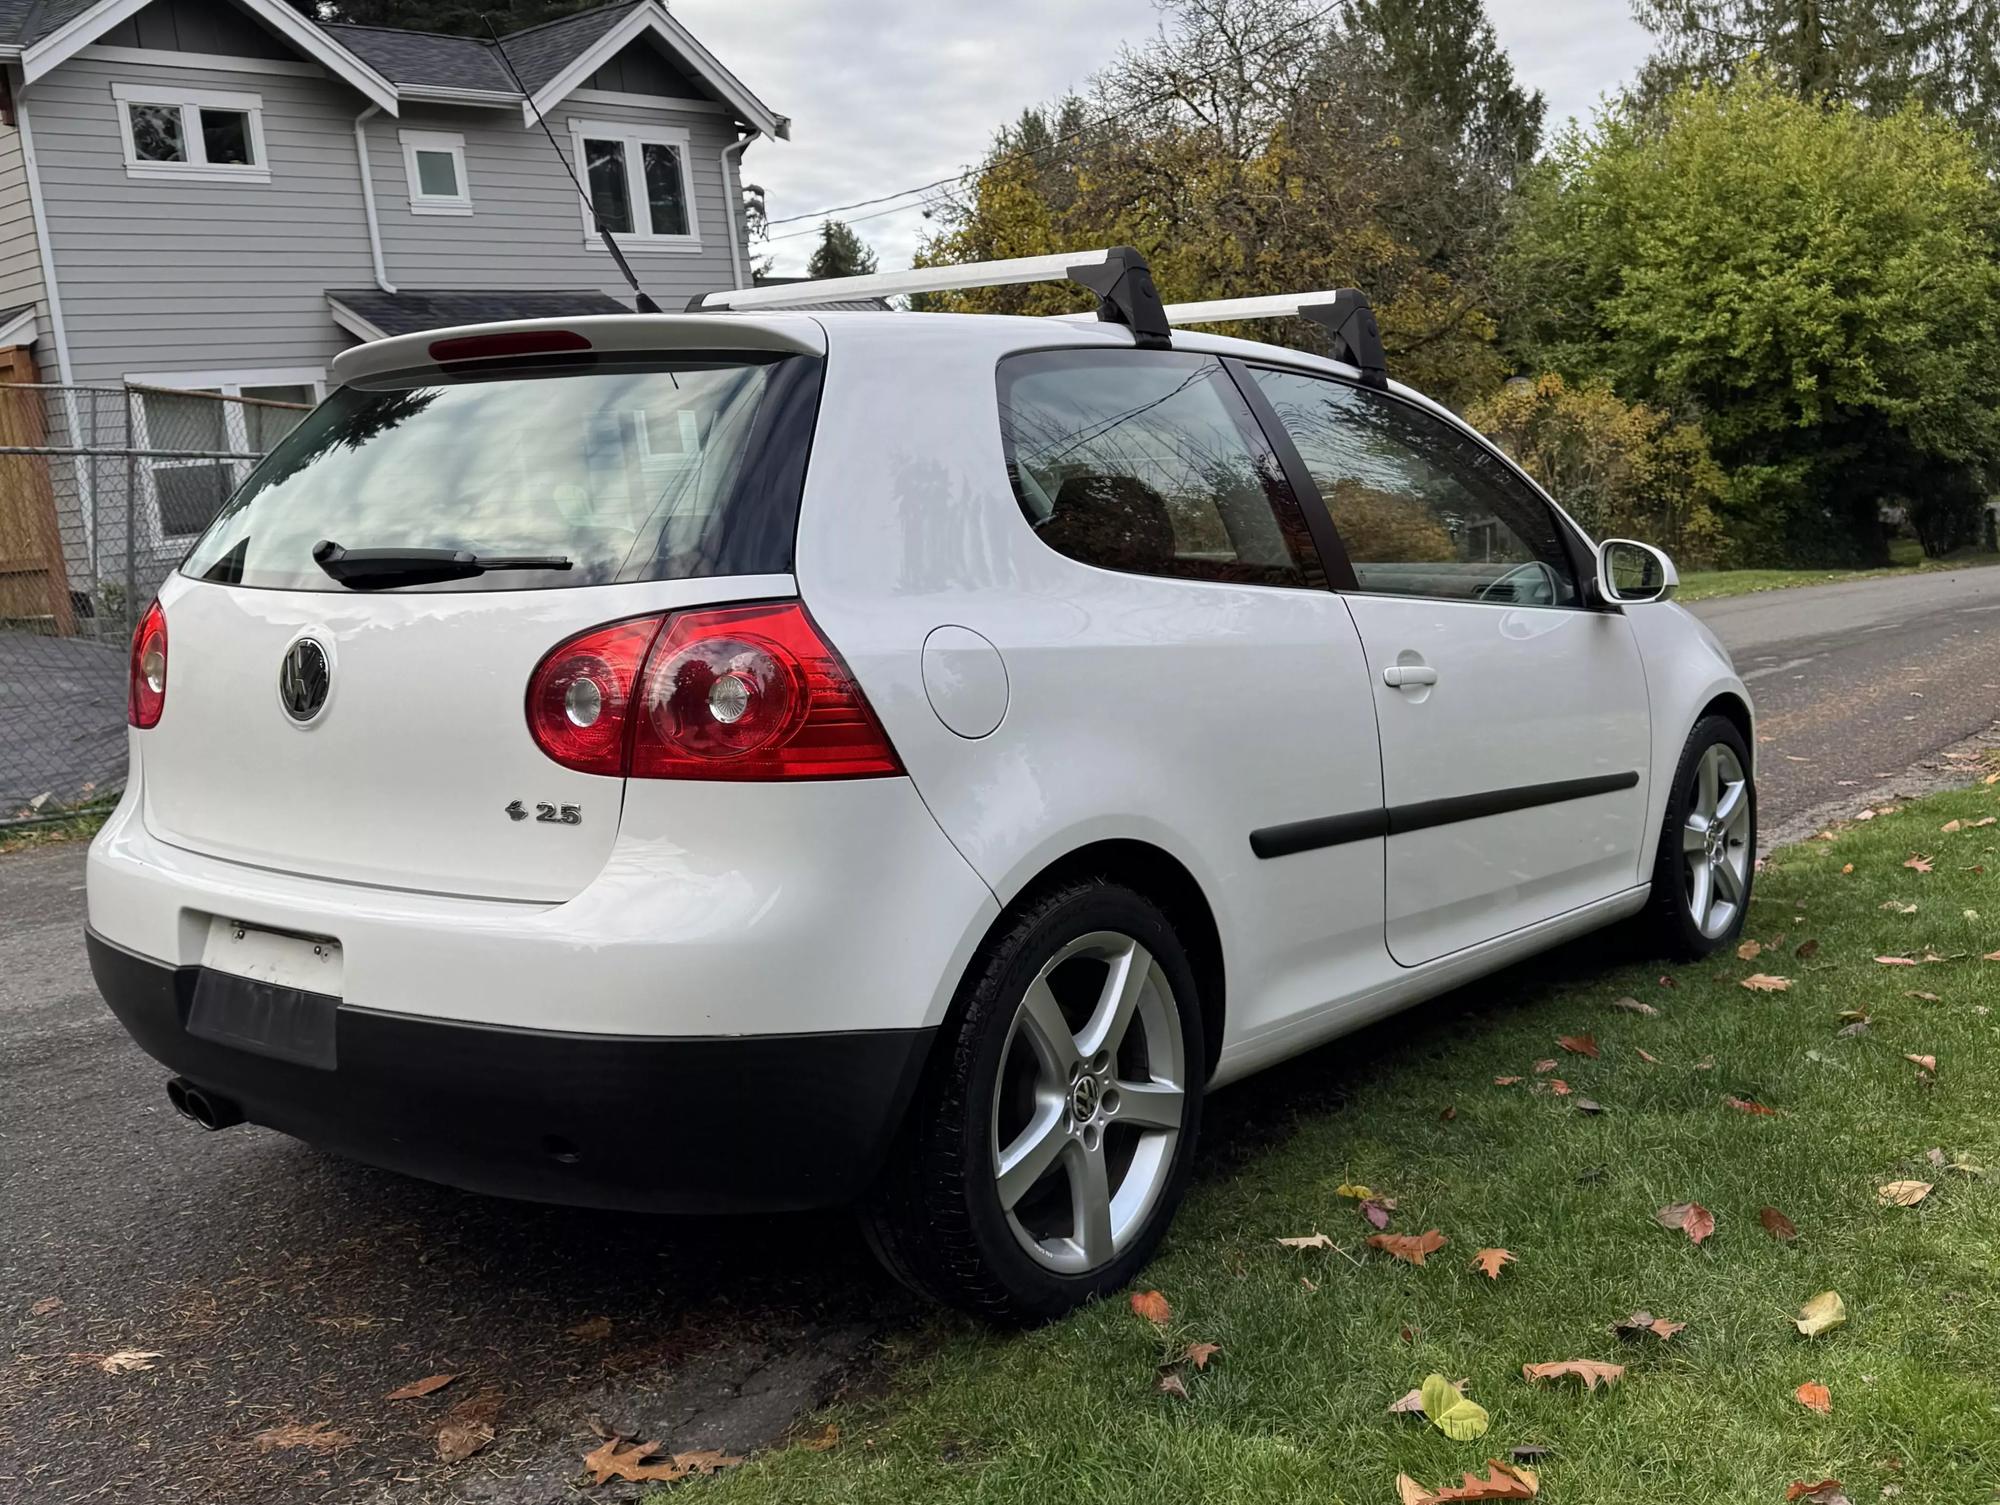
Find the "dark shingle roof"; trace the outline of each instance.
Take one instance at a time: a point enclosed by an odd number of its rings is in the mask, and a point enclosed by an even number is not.
[[[597,290],[538,291],[404,290],[393,295],[373,288],[354,290],[328,290],[328,303],[341,305],[385,335],[394,336],[459,325],[520,319],[634,312],[633,307]]]
[[[573,61],[619,23],[642,0],[626,0],[622,3],[581,12],[507,35],[502,39],[509,59],[530,92],[539,91]]]
[[[0,0],[0,44],[16,44],[25,47],[55,31],[93,7],[101,0]]]
[[[518,93],[490,44],[477,38],[398,30],[389,28],[333,23],[322,28],[386,79],[396,84],[484,90],[513,94]]]

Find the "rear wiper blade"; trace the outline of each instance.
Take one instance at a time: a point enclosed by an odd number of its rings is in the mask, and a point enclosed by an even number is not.
[[[438,582],[475,577],[492,570],[570,570],[574,562],[564,555],[516,556],[481,555],[465,550],[407,548],[346,549],[331,540],[322,539],[310,550],[314,562],[332,579],[351,588],[364,589]]]

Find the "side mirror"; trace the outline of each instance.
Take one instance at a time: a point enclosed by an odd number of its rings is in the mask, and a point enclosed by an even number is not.
[[[1597,553],[1597,584],[1600,595],[1607,602],[1621,604],[1642,604],[1670,600],[1679,586],[1678,573],[1665,552],[1647,544],[1629,539],[1607,539],[1599,545]]]

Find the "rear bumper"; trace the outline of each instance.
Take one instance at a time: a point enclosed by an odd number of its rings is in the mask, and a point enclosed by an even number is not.
[[[666,1037],[576,1033],[465,1023],[332,1003],[331,1066],[308,1065],[192,1034],[187,1026],[203,967],[167,965],[124,950],[91,930],[86,939],[93,973],[107,1004],[139,1045],[170,1071],[239,1104],[250,1120],[364,1162],[477,1192],[567,1204],[658,1211],[775,1210],[835,1205],[858,1196],[879,1167],[916,1083],[934,1030],[926,1028],[787,1035]]]

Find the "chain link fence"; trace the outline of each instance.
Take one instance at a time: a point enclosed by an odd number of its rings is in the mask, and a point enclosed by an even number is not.
[[[43,821],[115,794],[125,781],[127,651],[132,628],[159,586],[253,464],[311,408],[314,393],[307,387],[250,388],[239,394],[146,387],[0,383],[0,827]]]

